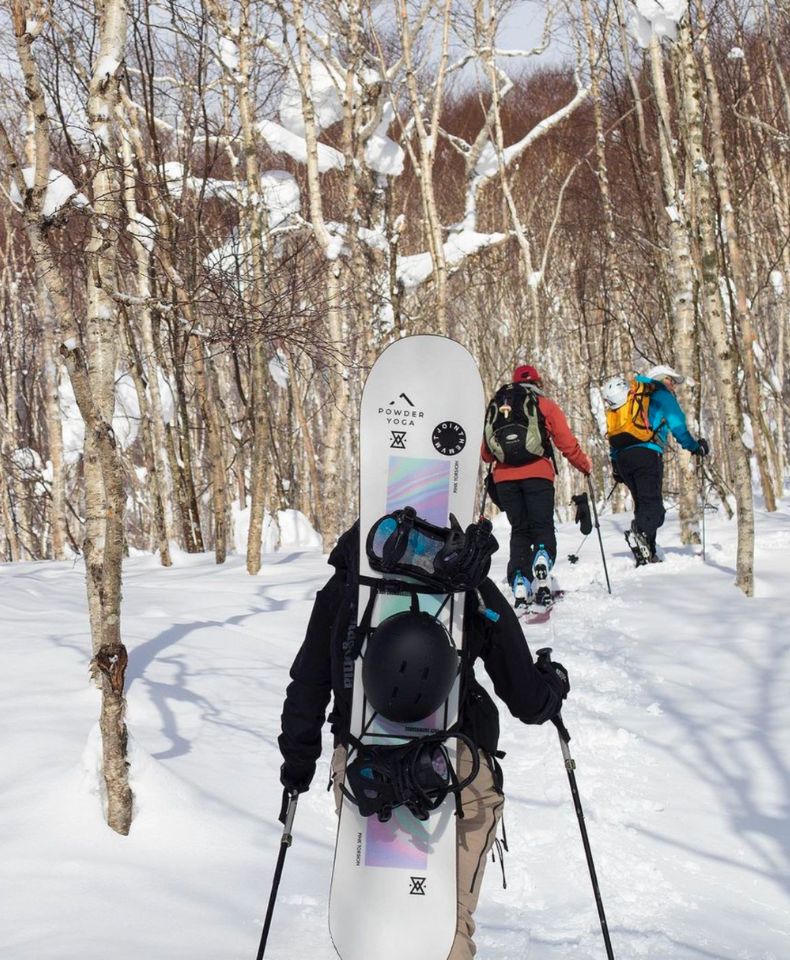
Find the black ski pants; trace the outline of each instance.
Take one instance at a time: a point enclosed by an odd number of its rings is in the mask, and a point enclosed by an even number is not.
[[[646,447],[635,446],[619,450],[615,463],[618,474],[631,492],[635,506],[634,518],[637,530],[644,534],[652,550],[655,551],[656,534],[659,527],[664,523],[665,513],[662,497],[663,473],[663,456],[656,451]]]
[[[501,481],[496,484],[496,490],[502,508],[506,513],[511,526],[510,555],[507,571],[508,579],[511,583],[516,572],[520,570],[528,579],[532,579],[532,567],[534,555],[539,547],[543,545],[554,563],[557,548],[554,524],[554,483],[546,478],[528,478],[520,480]]]

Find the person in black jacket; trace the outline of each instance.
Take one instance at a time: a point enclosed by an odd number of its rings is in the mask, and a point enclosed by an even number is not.
[[[458,820],[458,921],[456,938],[448,960],[470,960],[474,955],[474,913],[489,850],[493,844],[504,802],[501,773],[498,762],[499,716],[493,700],[475,678],[475,663],[481,660],[497,695],[515,717],[527,724],[540,724],[557,716],[570,687],[563,665],[549,661],[539,669],[533,660],[520,625],[510,605],[488,577],[480,586],[480,594],[486,606],[500,615],[496,623],[480,615],[478,597],[472,592],[465,607],[464,638],[458,729],[475,743],[483,757],[477,777],[460,795],[464,816]],[[321,734],[330,700],[335,698],[329,718],[335,744],[332,766],[336,805],[339,811],[350,728],[357,614],[359,531],[357,523],[342,535],[328,560],[336,572],[316,596],[305,639],[293,663],[282,712],[282,731],[277,741],[282,755],[281,782],[288,791],[304,792],[309,789],[321,751]],[[472,759],[466,746],[461,744],[455,766],[461,781],[472,771]]]

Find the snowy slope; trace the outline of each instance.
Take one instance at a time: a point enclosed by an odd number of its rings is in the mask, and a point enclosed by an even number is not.
[[[277,736],[287,669],[300,643],[314,594],[329,570],[320,553],[283,552],[267,556],[261,576],[248,578],[241,557],[217,568],[210,557],[177,556],[174,568],[161,570],[152,558],[134,557],[125,565],[124,634],[130,650],[129,719],[137,813],[129,839],[116,836],[102,824],[96,774],[98,695],[87,685],[88,642],[81,566],[47,563],[0,566],[0,695],[4,719],[0,733],[0,957],[12,960],[139,960],[242,960],[254,958],[280,835]],[[628,517],[602,518],[615,596],[605,594],[596,542],[590,538],[576,567],[560,561],[556,576],[568,593],[546,626],[526,627],[533,650],[548,642],[569,669],[573,690],[564,711],[616,957],[652,960],[785,960],[790,954],[790,829],[788,577],[790,573],[790,503],[777,514],[758,517],[757,600],[747,600],[732,585],[735,529],[718,516],[709,518],[709,563],[681,547],[671,518],[661,535],[667,557],[665,565],[634,570],[622,536]],[[554,728],[525,728],[503,716],[508,829],[507,891],[497,867],[489,867],[477,916],[480,960],[591,960],[605,956],[565,773]],[[334,957],[325,923],[334,834],[332,804],[326,794],[328,743],[312,791],[301,799],[267,956],[274,960]],[[569,525],[560,531],[560,558],[578,547],[579,532]],[[495,576],[503,576],[506,549],[496,557]]]

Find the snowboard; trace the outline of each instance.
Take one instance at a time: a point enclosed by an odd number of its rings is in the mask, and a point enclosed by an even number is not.
[[[360,415],[360,575],[380,578],[370,567],[365,548],[368,532],[383,515],[410,505],[428,522],[446,527],[451,511],[463,527],[475,519],[475,502],[485,402],[481,379],[474,359],[460,344],[444,336],[422,335],[403,338],[385,349],[370,371],[362,395]],[[357,807],[344,796],[340,811],[329,904],[329,926],[334,947],[343,960],[446,960],[456,933],[456,818],[454,797],[450,795],[425,821],[420,821],[404,807],[397,808],[388,822],[361,816]],[[449,728],[457,719],[459,677],[444,705],[424,720],[405,725],[382,719],[366,701],[361,677],[364,646],[354,665],[351,732],[364,743],[395,744]],[[419,593],[419,608],[433,614],[441,610],[440,618],[461,652],[465,595]],[[378,594],[373,609],[371,626],[410,606],[409,595]],[[358,621],[368,605],[370,586],[359,585]],[[454,740],[446,744],[454,763]],[[355,758],[351,748],[347,763]]]

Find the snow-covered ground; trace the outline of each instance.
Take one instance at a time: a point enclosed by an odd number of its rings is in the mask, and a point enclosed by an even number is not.
[[[329,571],[320,553],[285,551],[267,556],[261,575],[250,579],[239,556],[216,568],[210,556],[180,556],[168,571],[146,556],[129,559],[124,578],[124,635],[130,651],[128,700],[136,815],[130,837],[121,839],[103,825],[97,783],[97,694],[86,681],[89,655],[81,565],[45,562],[0,566],[0,844],[0,957],[10,960],[250,960],[255,955],[280,837],[277,732],[287,669],[301,641],[315,591]],[[568,592],[547,626],[526,627],[533,650],[549,641],[571,674],[572,692],[564,712],[616,956],[621,960],[783,960],[790,958],[790,757],[787,744],[790,727],[790,505],[786,499],[777,515],[758,515],[757,597],[749,601],[733,587],[735,527],[718,515],[708,518],[708,563],[680,544],[672,517],[662,532],[666,563],[636,571],[622,537],[627,515],[602,518],[614,596],[605,594],[597,543],[591,537],[573,568],[564,559],[580,542],[576,527],[561,527],[557,580]],[[506,891],[498,868],[489,868],[477,917],[480,960],[599,960],[604,950],[555,729],[525,728],[503,716],[509,844]],[[271,960],[331,960],[326,914],[335,825],[327,783],[328,742],[312,790],[301,799],[267,953]],[[493,574],[502,578],[505,549],[497,557]]]

